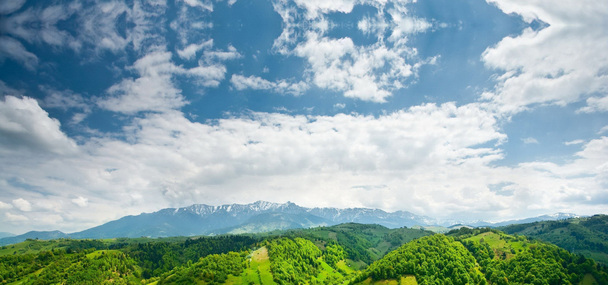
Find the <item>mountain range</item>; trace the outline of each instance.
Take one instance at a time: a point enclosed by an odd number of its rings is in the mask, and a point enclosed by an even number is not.
[[[1,238],[0,245],[6,245],[20,242],[29,239],[43,239],[72,238],[81,239],[90,238],[94,239],[124,237],[159,237],[209,235],[265,232],[269,231],[335,225],[345,223],[378,224],[390,228],[421,226],[448,226],[458,223],[453,221],[443,221],[405,211],[387,212],[379,209],[359,208],[340,209],[336,208],[310,208],[302,207],[290,202],[284,203],[276,203],[261,201],[248,204],[233,204],[217,206],[211,206],[203,204],[195,204],[187,207],[162,209],[156,212],[124,217],[83,231],[68,234],[58,231],[41,232],[35,231],[16,236]],[[543,216],[522,220],[515,220],[498,223],[478,222],[466,224],[473,227],[486,226],[502,226],[510,224],[525,223],[544,220],[558,220],[572,217],[576,215],[559,213],[559,214]]]

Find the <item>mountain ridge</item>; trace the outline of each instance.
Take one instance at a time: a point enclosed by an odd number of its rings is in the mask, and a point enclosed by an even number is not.
[[[363,208],[345,208],[319,207],[311,208],[303,207],[291,202],[281,203],[262,201],[258,201],[248,204],[227,204],[216,206],[201,204],[193,204],[189,206],[176,208],[165,208],[155,212],[127,216],[81,231],[67,234],[59,231],[52,231],[46,232],[34,231],[19,235],[0,239],[0,245],[5,245],[23,241],[29,238],[50,239],[61,238],[92,239],[127,237],[155,237],[213,235],[233,233],[250,233],[299,228],[306,228],[322,226],[329,226],[346,223],[376,224],[391,228],[421,226],[450,225],[448,220],[442,221],[427,216],[417,215],[407,211],[387,212],[381,209]],[[571,214],[556,213],[552,215],[545,215],[533,218],[495,223],[482,222],[472,223],[460,222],[451,224],[460,224],[464,226],[481,227],[487,226],[496,227],[516,223],[524,223],[530,221],[552,220],[575,215]]]

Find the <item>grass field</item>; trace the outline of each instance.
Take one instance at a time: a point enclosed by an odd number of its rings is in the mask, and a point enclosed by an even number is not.
[[[249,267],[239,276],[230,276],[226,283],[227,284],[255,284],[259,285],[274,284],[273,277],[270,270],[270,262],[268,254],[266,247],[261,247],[251,253],[249,261]]]
[[[418,285],[415,276],[404,276],[399,280],[392,279],[388,280],[372,281],[371,277],[362,282],[357,284],[364,285]]]
[[[483,243],[487,243],[494,251],[497,258],[502,258],[509,259],[513,257],[516,252],[523,250],[523,242],[518,240],[518,238],[510,235],[502,234],[498,234],[494,232],[487,232],[465,239],[468,240]]]

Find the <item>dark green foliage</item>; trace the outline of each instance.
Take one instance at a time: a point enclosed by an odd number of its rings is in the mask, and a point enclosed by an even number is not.
[[[62,250],[58,250],[51,252],[42,252],[35,256],[27,257],[35,265],[29,269],[40,269],[36,271],[28,270],[21,271],[18,266],[26,264],[20,263],[16,266],[18,273],[10,278],[1,277],[2,283],[8,283],[20,280],[21,284],[130,284],[137,284],[139,280],[139,271],[133,260],[129,258],[124,253],[116,251],[98,251],[91,254],[92,250],[82,251],[78,253],[68,253]],[[8,271],[0,265],[0,269],[3,275]],[[7,257],[3,257],[2,265],[4,265]],[[11,272],[8,272],[10,277]]]
[[[166,284],[195,284],[203,280],[207,284],[221,284],[225,282],[229,275],[237,276],[241,274],[245,268],[245,260],[246,252],[238,253],[234,252],[230,252],[226,254],[214,254],[201,258],[197,263],[188,262],[185,266],[181,266],[163,275],[158,283],[159,285]]]
[[[352,223],[347,223],[329,227],[321,227],[303,230],[291,230],[281,234],[290,237],[300,237],[315,241],[317,240],[325,242],[337,242],[344,250],[348,259],[359,261],[369,264],[385,255],[388,252],[395,249],[401,245],[417,238],[434,234],[432,232],[405,228],[389,229],[380,225],[368,225]]]
[[[160,276],[162,273],[167,272],[178,266],[185,264],[189,261],[196,261],[205,256],[213,254],[227,253],[231,251],[237,252],[250,248],[253,244],[257,243],[259,239],[247,236],[240,236],[203,237],[195,239],[189,239],[184,242],[164,242],[166,241],[141,243],[135,244],[116,245],[111,248],[119,248],[137,261],[143,272],[142,274],[144,278],[150,278],[153,276]]]
[[[271,263],[271,269],[275,282],[279,284],[302,284],[316,276],[320,265],[318,259],[322,254],[321,250],[310,241],[300,238],[291,239],[289,238],[281,238],[268,241],[266,245]]]
[[[415,240],[402,246],[396,250],[391,252],[381,259],[372,264],[368,268],[362,275],[358,277],[357,281],[362,281],[370,277],[374,280],[397,279],[405,275],[415,275],[419,284],[485,284],[485,279],[482,273],[477,270],[476,265],[476,260],[471,254],[463,245],[452,238],[441,235],[433,235]]]

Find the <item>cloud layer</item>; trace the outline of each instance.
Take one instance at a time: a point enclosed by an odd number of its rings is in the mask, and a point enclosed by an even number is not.
[[[99,79],[97,91],[75,91],[52,80],[24,91],[32,82],[0,81],[0,230],[19,231],[37,229],[77,231],[129,214],[197,203],[217,204],[266,200],[278,202],[292,201],[305,206],[374,207],[390,210],[406,210],[430,216],[498,220],[562,211],[590,214],[606,211],[608,176],[608,141],[605,121],[589,135],[556,143],[573,151],[560,162],[544,160],[502,165],[508,143],[543,147],[546,141],[541,132],[515,137],[505,131],[513,116],[555,105],[571,108],[576,116],[598,116],[600,123],[608,110],[608,35],[605,29],[608,4],[590,0],[548,3],[544,1],[488,0],[505,13],[516,13],[531,26],[515,35],[507,36],[480,54],[478,60],[495,73],[488,88],[471,87],[471,100],[459,102],[451,99],[435,102],[424,94],[414,94],[409,105],[394,108],[410,85],[415,85],[424,66],[441,66],[440,53],[423,59],[410,40],[416,36],[448,27],[434,20],[415,16],[409,9],[416,1],[272,1],[272,7],[282,20],[281,32],[268,45],[270,50],[246,52],[248,47],[224,35],[213,34],[212,14],[242,3],[233,1],[221,2],[186,0],[174,2],[176,19],[166,19],[167,1],[99,2],[85,7],[79,4],[24,5],[24,0],[0,4],[4,23],[0,46],[0,63],[16,63],[35,78],[51,77],[57,64],[34,52],[42,47],[63,56],[78,56],[82,66],[104,60],[110,54],[114,60],[103,68],[112,75]],[[376,40],[363,44],[356,37],[336,36],[331,14],[347,15],[360,5],[373,11],[353,21],[353,30]],[[287,107],[266,106],[275,113],[254,110],[262,92],[271,93],[278,102],[297,102]],[[95,115],[119,125],[110,131],[92,128]],[[81,29],[71,33],[62,29],[71,18]],[[217,111],[221,116],[209,119],[202,113]],[[315,110],[308,112],[286,111],[288,107]],[[225,105],[238,106],[232,109],[213,110]],[[288,61],[298,63],[286,67],[279,64]],[[349,108],[362,105],[360,113]],[[322,98],[329,106],[319,106]]]

